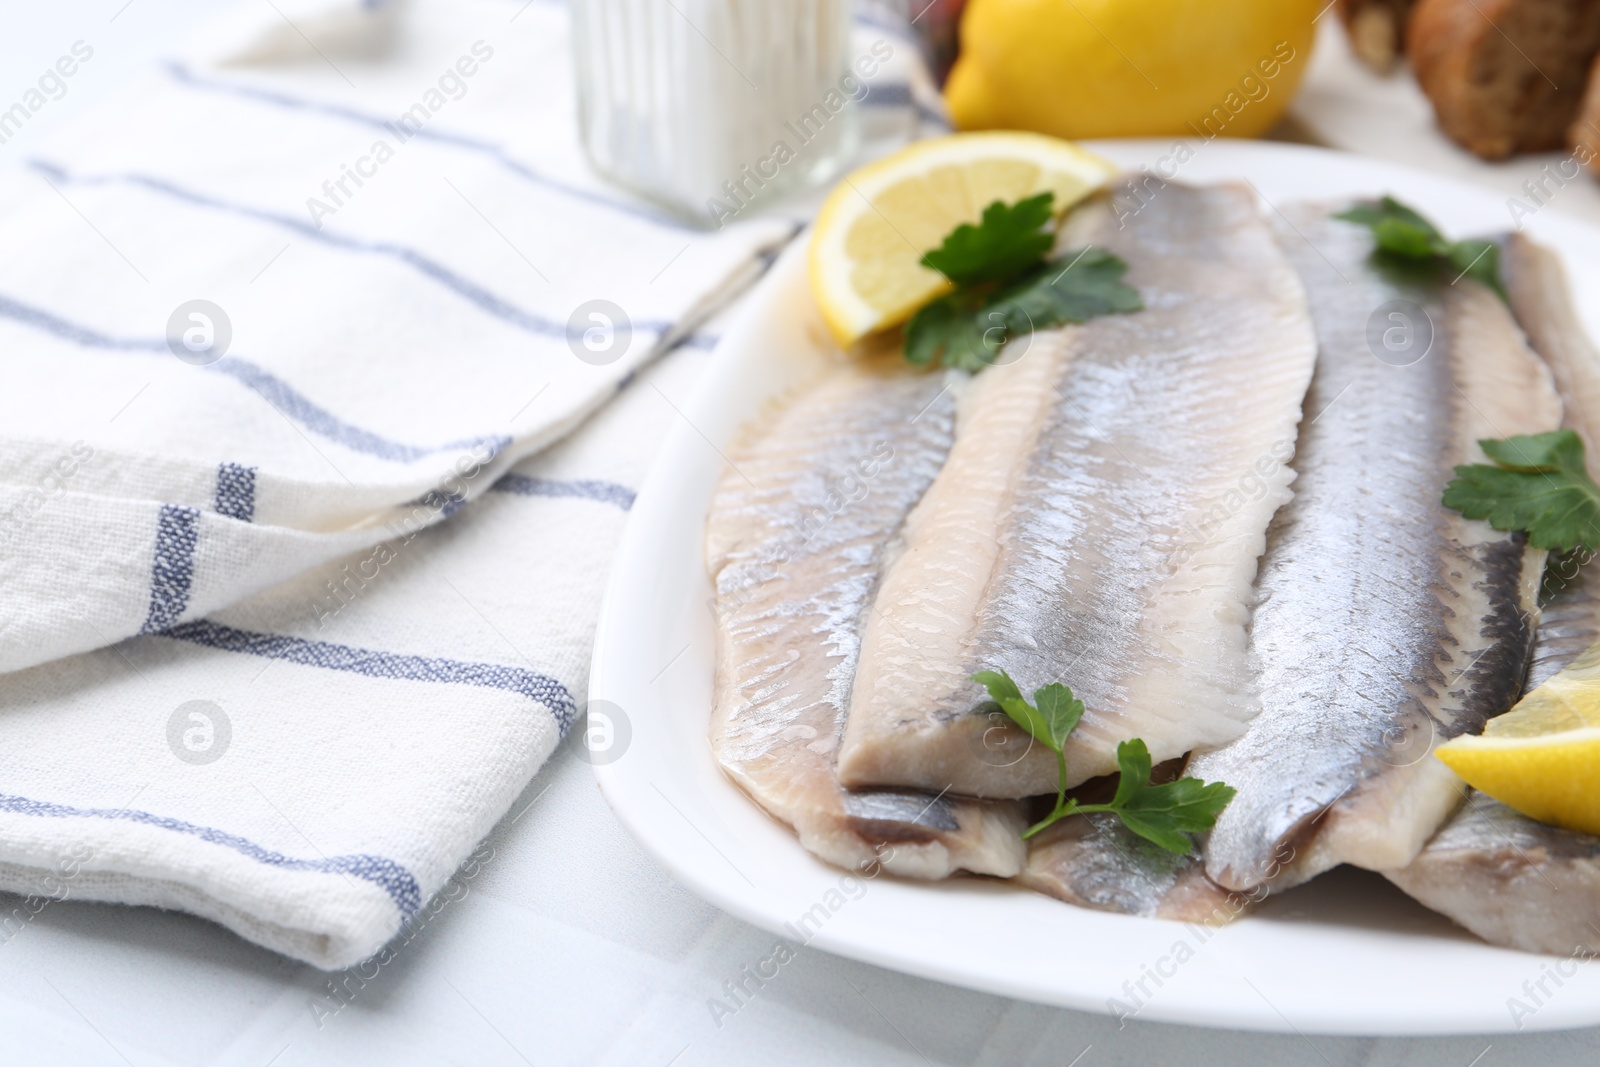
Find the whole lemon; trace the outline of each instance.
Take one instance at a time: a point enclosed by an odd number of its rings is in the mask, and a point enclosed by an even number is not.
[[[1287,107],[1308,66],[1320,0],[969,0],[961,22],[962,52],[947,82],[946,97],[953,121],[961,129],[1011,128],[1035,131],[1069,139],[1169,135],[1251,137],[1267,132]]]

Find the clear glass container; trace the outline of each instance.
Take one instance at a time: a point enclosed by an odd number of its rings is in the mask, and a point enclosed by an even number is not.
[[[681,216],[712,229],[728,223],[777,193],[826,180],[854,153],[857,141],[855,104],[867,87],[848,66],[852,0],[570,0],[581,137],[593,165],[608,177]]]

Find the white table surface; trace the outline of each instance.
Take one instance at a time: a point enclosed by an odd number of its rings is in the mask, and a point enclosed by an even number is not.
[[[716,1026],[705,1002],[744,966],[768,955],[773,937],[720,913],[668,879],[615,822],[575,750],[575,734],[540,774],[488,842],[493,854],[393,961],[334,1000],[321,973],[254,947],[211,924],[179,914],[69,902],[53,903],[0,947],[0,1064],[88,1065],[531,1064],[701,1065],[714,1064],[1189,1065],[1279,1063],[1461,1067],[1594,1062],[1600,1041],[1594,1032],[1420,1040],[1269,1036],[1139,1023],[1046,1008],[919,980],[807,949],[748,1005]],[[216,5],[197,0],[98,0],[60,6],[7,0],[0,4],[0,98],[20,91],[76,39],[93,44],[97,59],[23,133],[0,148],[0,166],[15,165],[58,126],[147,66]],[[1492,167],[1467,160],[1432,132],[1414,89],[1403,77],[1380,83],[1351,65],[1340,41],[1324,39],[1296,113],[1300,130],[1328,144],[1452,172],[1512,194],[1543,159]],[[662,388],[681,402],[704,356],[687,352],[661,378]],[[1565,189],[1557,207],[1600,221],[1599,185]],[[0,894],[0,912],[18,902]]]

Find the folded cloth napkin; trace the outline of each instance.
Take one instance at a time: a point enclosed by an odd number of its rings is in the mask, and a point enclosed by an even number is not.
[[[581,711],[591,636],[610,553],[645,465],[716,333],[697,329],[751,282],[799,224],[772,212],[710,232],[689,227],[595,179],[577,149],[565,9],[546,0],[421,0],[402,9],[386,3],[297,4],[254,37],[232,24],[227,49],[177,61],[0,181],[0,637],[0,797],[0,888],[33,895],[161,905],[210,917],[254,941],[328,969],[375,953],[432,895],[508,807]],[[862,105],[870,141],[881,150],[937,120],[936,101],[903,27],[872,10],[858,27],[856,47],[892,53]],[[0,913],[0,941],[14,932],[20,912]]]

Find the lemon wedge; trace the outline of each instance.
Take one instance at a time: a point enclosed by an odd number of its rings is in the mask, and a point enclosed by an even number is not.
[[[1490,720],[1483,735],[1457,737],[1436,748],[1436,755],[1470,785],[1537,821],[1592,834],[1600,834],[1600,646],[1597,642],[1565,668],[1528,693],[1510,712]]]
[[[960,223],[976,223],[985,207],[998,200],[1009,203],[1049,190],[1058,214],[1106,185],[1116,170],[1109,162],[1069,142],[1033,133],[981,132],[919,141],[844,178],[825,201],[814,227],[809,248],[809,275],[813,294],[836,341],[845,347],[871,332],[903,321],[918,307],[951,288],[942,276],[918,261]]]

